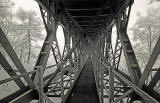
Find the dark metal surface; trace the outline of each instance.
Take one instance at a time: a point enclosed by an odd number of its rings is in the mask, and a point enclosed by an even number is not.
[[[33,71],[27,73],[24,67],[18,58],[18,57],[11,46],[8,40],[0,28],[0,42],[13,62],[16,66],[21,75],[16,75],[13,68],[10,66],[7,60],[2,54],[0,55],[1,59],[0,63],[6,71],[11,77],[0,81],[1,84],[14,80],[15,82],[21,89],[10,95],[0,100],[0,102],[5,103],[11,102],[16,103],[29,103],[31,100],[36,99],[41,103],[50,103],[55,102],[54,98],[58,97],[61,103],[104,103],[106,97],[109,103],[119,103],[117,102],[131,103],[136,100],[139,100],[145,103],[159,103],[160,99],[160,94],[155,89],[160,79],[159,75],[160,69],[158,69],[153,77],[148,85],[146,85],[145,81],[152,72],[152,67],[160,53],[160,38],[158,41],[154,49],[145,69],[142,73],[137,61],[134,51],[127,33],[127,29],[129,17],[133,0],[36,0],[40,8],[47,35]],[[63,53],[61,55],[56,37],[56,31],[59,24],[64,28],[65,45]],[[47,62],[50,55],[49,54],[51,50],[52,50],[56,64],[53,65],[57,66],[57,70],[45,77],[42,76],[46,68],[51,68],[52,66],[46,67]],[[127,68],[130,74],[126,74],[118,69],[119,66],[122,50],[127,64]],[[115,51],[113,51],[111,39],[112,35],[112,29],[116,24],[117,38],[115,47]],[[25,87],[23,82],[18,78],[23,77],[27,81],[28,87]],[[93,55],[87,60],[89,55]],[[31,79],[29,74],[33,74]]]
[[[91,61],[91,58],[89,58],[82,71],[73,88],[66,102],[67,103],[99,103],[98,95],[96,86],[95,81],[94,72],[93,74],[93,69]]]

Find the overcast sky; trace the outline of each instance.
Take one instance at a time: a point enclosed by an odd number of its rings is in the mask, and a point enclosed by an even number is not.
[[[129,26],[128,24],[129,27],[128,28],[131,28],[134,24],[136,21],[138,17],[138,15],[137,17],[138,11],[142,16],[147,14],[146,13],[147,7],[148,9],[151,5],[148,4],[149,0],[134,0],[134,4],[133,4],[130,16]],[[14,8],[15,10],[19,8],[20,7],[26,10],[35,10],[40,16],[40,13],[38,5],[34,0],[11,0],[15,2],[15,8]],[[60,41],[59,40],[59,44],[63,44],[64,40],[63,42],[62,29],[61,27],[57,32],[58,32],[58,37],[57,37]],[[128,33],[130,38],[132,38],[132,32],[128,29]],[[153,3],[152,5],[154,5]],[[115,42],[114,40],[113,42]]]
[[[143,15],[145,15],[145,12],[148,7],[149,7],[148,2],[148,0],[134,0],[134,3],[132,7],[130,21],[129,26],[132,26],[135,22],[137,18],[136,14],[138,13],[136,12],[139,12]],[[15,9],[19,8],[20,7],[21,7],[26,10],[34,10],[38,12],[39,14],[39,8],[37,4],[34,0],[11,0],[15,2]]]

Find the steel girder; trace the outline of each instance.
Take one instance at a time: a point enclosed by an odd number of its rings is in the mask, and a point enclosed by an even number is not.
[[[70,80],[65,81],[67,80],[63,80],[68,77],[65,77],[68,75],[64,76],[64,72],[67,72],[63,70],[68,68],[66,66],[65,64],[67,64],[63,62],[66,62],[67,58],[69,58],[69,56],[71,56],[78,43],[76,43],[76,45],[74,45],[70,52],[66,55],[64,53],[63,58],[64,56],[63,61],[61,57],[62,56],[58,56],[60,57],[58,60],[57,56],[60,55],[60,50],[59,52],[59,50],[55,51],[56,47],[58,48],[58,44],[55,44],[55,47],[52,49],[53,51],[54,56],[58,64],[58,61],[62,63],[56,65],[58,65],[58,68],[60,68],[61,74],[59,71],[60,78],[61,76],[61,81],[60,85],[59,85],[61,89],[59,90],[58,91],[60,91],[61,94],[60,94],[62,98],[62,102],[66,100],[63,99],[65,99],[64,94],[65,96],[64,92],[66,85],[67,87],[69,83],[65,84],[64,83],[69,81],[72,82],[74,81],[71,79],[75,79],[73,78],[71,78],[71,74],[73,76],[77,74],[74,74],[74,72],[70,70],[66,70],[70,73],[66,73],[70,75]],[[56,93],[57,91],[55,93],[53,90],[54,87],[55,89],[55,86],[51,86],[51,88],[49,91],[48,89],[47,95],[50,95],[48,93],[51,92],[57,95]],[[55,81],[53,79],[57,77],[56,75],[56,73],[52,79],[49,80],[51,81]],[[65,42],[67,42],[71,39],[69,38],[65,40],[67,41]],[[65,39],[67,35],[66,34],[65,32]],[[73,68],[73,67],[69,67],[69,69]],[[65,31],[69,31],[65,29],[64,31],[67,32]],[[74,68],[76,71],[77,66],[75,69],[75,66]],[[76,66],[75,64],[74,62],[74,67],[75,65]],[[63,19],[62,22],[64,22]],[[57,53],[57,54],[54,53],[58,52]],[[65,67],[62,66],[65,65]],[[71,83],[70,86],[72,86]],[[79,60],[74,60],[77,61]],[[58,71],[57,74],[58,76]],[[56,41],[55,43],[57,43]],[[67,45],[66,43],[65,45]]]
[[[5,70],[9,75],[11,77],[18,75],[16,73],[10,65],[6,59],[0,51],[0,59],[1,57],[0,63]],[[25,86],[21,79],[16,79],[18,80],[14,80],[17,85],[22,89],[23,88],[25,88]]]
[[[77,45],[77,42],[76,45],[74,45],[70,52],[66,56],[63,56],[64,58],[63,58],[64,60],[61,60],[63,64],[60,64],[60,68],[61,68],[61,74],[60,74],[61,75],[61,85],[60,85],[61,86],[60,92],[61,92],[62,102],[65,101],[65,97],[64,97],[65,94],[64,94],[64,89],[65,89],[64,83],[63,82],[66,82],[64,80],[67,77],[63,78],[63,75],[64,75],[64,70],[63,69],[65,69],[62,65],[66,64],[64,62],[67,58],[69,58],[69,56],[71,56],[72,55],[72,53],[76,47]],[[66,73],[71,75],[72,74],[72,71],[68,70],[69,73]],[[74,74],[75,75],[75,77],[78,77],[76,76],[77,75],[77,73],[76,74]],[[77,72],[75,67],[74,67],[75,71]],[[70,39],[66,40],[68,42],[68,40],[70,40]],[[74,60],[74,61],[78,61],[78,60]],[[74,63],[74,66],[75,66],[75,64],[76,62]],[[68,82],[66,86],[68,86]],[[49,92],[47,92],[47,96]],[[54,88],[53,86],[51,89]],[[62,20],[62,23],[63,23],[63,20]],[[72,67],[70,67],[70,70]],[[69,80],[69,81],[72,81],[72,80]],[[73,86],[70,84],[70,86]],[[49,91],[52,91],[52,90],[49,90]],[[82,45],[83,47],[85,47]],[[79,59],[78,57],[77,59]],[[67,96],[68,94],[66,94]],[[73,58],[76,59],[76,58]],[[75,53],[77,55],[76,53]],[[55,77],[56,78],[56,76]],[[72,19],[72,18],[71,18]],[[74,20],[73,20],[74,21]],[[65,30],[66,30],[66,29]],[[65,35],[66,36],[66,35]],[[83,44],[83,43],[82,43]],[[59,53],[60,54],[60,53]],[[81,59],[80,59],[81,60]],[[84,64],[83,64],[84,65]],[[83,67],[83,66],[82,66]],[[63,69],[62,69],[63,68]],[[62,73],[63,73],[63,74]],[[58,74],[57,74],[58,75]],[[73,75],[72,75],[73,76]],[[58,80],[58,79],[57,79]],[[70,90],[69,90],[70,91]],[[68,93],[68,92],[67,93]]]
[[[66,101],[78,77],[81,72],[90,52],[92,56],[92,61],[96,83],[98,93],[100,102],[103,103],[106,97],[110,103],[126,102],[128,103],[132,102],[137,98],[143,102],[159,103],[159,94],[154,89],[155,86],[160,79],[158,75],[160,70],[158,69],[152,79],[149,85],[145,85],[145,81],[149,74],[160,52],[159,50],[160,44],[160,39],[158,39],[157,43],[154,49],[145,69],[143,73],[141,73],[139,66],[137,62],[135,54],[127,34],[127,28],[131,6],[133,2],[132,0],[126,0],[120,9],[116,14],[113,14],[113,17],[106,27],[104,25],[100,25],[100,30],[99,28],[93,31],[92,26],[98,27],[96,25],[92,25],[97,17],[101,16],[99,12],[101,12],[99,9],[95,9],[98,11],[94,18],[92,24],[91,22],[89,26],[85,26],[92,32],[96,32],[97,36],[96,35],[94,39],[89,36],[83,37],[87,32],[83,30],[82,25],[79,25],[75,19],[70,13],[68,9],[62,7],[61,13],[58,13],[55,8],[55,2],[48,0],[36,0],[40,7],[41,12],[43,21],[47,32],[47,35],[43,45],[34,70],[28,73],[25,70],[23,66],[17,57],[11,46],[1,30],[0,37],[1,43],[4,48],[22,75],[18,75],[14,72],[12,68],[6,60],[3,55],[0,55],[4,61],[0,62],[3,67],[11,77],[11,78],[0,81],[0,84],[13,80],[22,89],[1,100],[0,102],[8,102],[19,103],[25,100],[26,103],[27,103],[34,99],[39,99],[39,103],[44,103],[46,100],[48,103],[52,103],[51,98],[57,98],[61,97],[61,101],[62,103]],[[56,36],[56,31],[58,24],[64,28],[65,44],[64,51],[62,56],[60,52]],[[122,49],[127,62],[128,68],[130,75],[128,75],[119,70],[118,70]],[[115,49],[113,53],[111,42],[111,30],[114,23],[117,28],[117,37]],[[51,50],[52,50],[56,63],[57,64],[47,67],[46,68],[46,64]],[[55,72],[48,76],[43,78],[43,74],[46,69],[54,66],[58,66]],[[27,82],[29,86],[25,87],[22,81],[20,81],[19,77],[24,77]],[[33,74],[31,79],[28,75]],[[90,51],[87,50],[89,44]],[[70,40],[72,39],[72,45]],[[122,101],[125,99],[127,101]],[[35,94],[35,97],[32,95]]]
[[[141,76],[141,72],[138,65],[134,52],[131,45],[128,37],[127,37],[123,35],[128,33],[126,33],[126,29],[128,22],[129,14],[130,10],[129,9],[127,14],[125,14],[123,13],[127,11],[125,9],[122,13],[123,16],[122,17],[120,20],[119,25],[119,27],[117,27],[118,35],[116,43],[116,47],[115,52],[113,57],[114,59],[113,68],[118,68],[115,70],[122,75],[121,76],[126,78],[128,79],[130,78],[126,75],[119,71],[117,71],[119,67],[114,65],[118,65],[120,60],[120,56],[123,48],[123,51],[127,53],[125,53],[126,60],[127,58],[132,59],[127,61],[131,63],[128,63],[130,66],[131,64],[133,68],[137,68],[138,66],[138,69],[136,70],[134,69],[134,72],[130,72],[132,73],[136,72],[135,73],[132,79],[133,81],[133,78],[137,78],[136,83],[137,86],[138,84],[138,82]],[[124,88],[124,94],[116,99],[110,102],[116,102],[123,101],[121,100],[131,94],[133,91],[135,92],[143,98],[145,102],[150,101],[154,102],[156,103],[158,99],[156,95],[152,95],[154,98],[150,97],[148,93],[154,92],[153,90],[150,91],[145,89],[140,89],[141,93],[138,93],[138,91],[132,90],[133,88],[132,86],[132,89],[127,89],[126,91]],[[158,49],[156,46],[157,50],[154,51],[152,58],[154,58],[151,65],[150,65],[151,67],[154,63],[159,54]],[[121,77],[118,76],[114,74],[117,79],[123,84],[120,85],[127,86],[128,88],[128,83],[124,82]],[[150,72],[146,68],[147,75],[145,72],[143,75],[147,77]],[[132,95],[131,96],[131,98],[127,100],[129,101],[127,102],[131,101],[133,102],[135,98],[132,98]],[[145,95],[148,96],[146,97],[151,99],[149,100],[148,101],[144,95],[143,97],[144,90],[145,90]],[[154,76],[154,80],[158,81],[160,80],[155,77]],[[135,64],[137,65],[133,64],[130,62],[133,61],[133,63],[137,63]],[[96,58],[100,59],[98,60],[102,62],[99,57]],[[108,89],[113,92],[113,89]],[[158,75],[158,72],[157,72],[155,76]],[[122,35],[118,34],[120,33],[124,34]],[[92,55],[95,55],[99,53],[96,53]],[[111,86],[113,87],[113,82]],[[151,68],[149,68],[151,71],[152,66]],[[100,54],[104,54],[103,52]],[[111,66],[107,66],[108,68]],[[158,82],[153,83],[156,84]],[[95,51],[95,49],[92,50]],[[157,99],[154,99],[155,97]],[[124,47],[127,46],[129,47]],[[98,64],[93,64],[96,65]],[[144,77],[143,79],[145,80]],[[119,17],[121,17],[120,15]],[[156,44],[158,45],[158,43]],[[93,45],[92,43],[91,45]],[[98,52],[100,52],[99,50]],[[109,52],[108,50],[107,52]],[[99,68],[98,66],[97,68]],[[114,70],[116,69],[112,69]],[[111,74],[110,72],[109,74]],[[96,77],[98,77],[97,75]],[[153,82],[153,80],[151,81]],[[108,90],[107,92],[109,92]],[[155,94],[157,93],[153,93]],[[120,31],[121,30],[123,31]],[[130,50],[127,50],[128,49]],[[129,57],[130,56],[132,57]],[[107,73],[108,75],[108,72]],[[119,80],[120,79],[122,80]],[[111,95],[111,92],[110,93]]]
[[[117,27],[118,35],[120,39],[122,46],[122,47],[124,54],[126,60],[130,75],[132,81],[133,81],[136,85],[139,80],[141,75],[141,71],[139,67],[138,63],[136,59],[136,56],[135,55],[129,39],[127,35],[126,27],[127,27],[129,17],[131,6],[128,7],[128,11],[126,14],[126,10],[122,11],[122,15],[121,13],[118,21],[117,19]]]

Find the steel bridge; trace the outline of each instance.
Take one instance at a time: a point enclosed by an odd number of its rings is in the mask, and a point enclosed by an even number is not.
[[[160,69],[154,69],[155,74],[147,85],[145,82],[152,71],[153,66],[160,52],[160,37],[158,40],[143,72],[141,71],[129,38],[127,32],[127,27],[130,15],[131,7],[134,2],[133,0],[35,0],[39,5],[40,10],[47,34],[40,52],[35,66],[31,72],[26,72],[25,68],[22,64],[2,30],[0,28],[0,42],[3,47],[18,70],[21,74],[19,75],[15,72],[4,56],[0,52],[0,64],[11,77],[0,81],[0,85],[10,81],[14,81],[18,85],[20,89],[14,93],[0,100],[0,103],[29,103],[34,100],[40,103],[111,103],[133,103],[136,101],[140,101],[143,103],[160,103],[160,94],[154,89],[157,85],[160,78]],[[56,30],[59,24],[63,27],[65,40],[65,44],[63,53],[60,52],[56,36]],[[118,69],[122,52],[123,51],[127,66],[128,74],[125,73]],[[111,38],[113,25],[115,26],[117,31],[117,35],[115,48],[113,52]],[[50,66],[46,66],[50,52],[52,52],[56,63]],[[58,68],[50,74],[44,77],[45,70],[55,67]],[[20,78],[24,78],[27,84],[25,85]]]

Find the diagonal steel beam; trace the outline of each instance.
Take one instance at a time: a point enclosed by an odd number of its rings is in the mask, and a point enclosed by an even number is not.
[[[114,74],[117,76],[129,86],[130,86],[130,88],[136,92],[138,94],[146,101],[150,103],[159,103],[159,101],[158,101],[151,96],[140,88],[138,87],[130,81],[123,76],[119,73],[113,69],[111,69]],[[106,68],[110,69],[111,68],[107,68],[109,67],[105,62],[103,62],[102,63]],[[98,60],[98,62],[102,62],[101,61]]]
[[[114,101],[113,103],[117,103],[128,95],[132,92],[134,91],[131,89],[129,90],[122,94],[124,95],[120,96],[115,100]]]
[[[114,70],[118,70],[119,65],[122,51],[122,48],[121,43],[119,37],[117,37],[116,42],[115,48],[114,51],[115,49],[113,56],[113,67],[116,69]]]
[[[59,25],[61,25],[65,30],[65,27],[59,20],[54,12],[41,1],[43,0],[35,0],[38,4],[50,14],[55,20],[56,21],[57,21]]]
[[[15,73],[13,69],[8,62],[2,54],[0,51],[0,59],[1,57],[0,63],[5,70],[9,75],[10,76],[12,77],[17,75],[16,72]],[[13,81],[21,88],[25,88],[25,86],[21,79],[17,79]]]
[[[29,100],[31,100],[31,96],[32,97],[30,93],[27,93],[29,94],[25,96],[21,96],[23,94],[29,91],[31,89],[28,87],[24,87],[26,88],[23,88],[17,91],[12,94],[11,94],[6,97],[2,99],[0,99],[0,103],[10,103],[8,102],[15,100],[19,100],[17,99],[20,95],[21,97],[21,99],[22,97],[24,101],[24,97],[26,101]],[[18,103],[22,103],[22,101],[20,102],[16,102]],[[19,97],[19,99],[20,99],[20,98]]]
[[[117,37],[118,36],[121,42],[122,47],[124,54],[125,58],[128,68],[131,78],[132,82],[136,84],[138,84],[138,82],[142,74],[138,63],[133,49],[129,38],[127,32],[127,28],[128,20],[130,15],[130,11],[131,7],[129,5],[129,9],[127,13],[126,13],[125,9],[123,12],[125,13],[125,16],[122,16],[122,14],[119,14],[119,18],[116,21],[117,35],[118,33]]]
[[[3,47],[6,51],[10,58],[13,62],[21,74],[24,73],[26,73],[27,72],[24,67],[20,60],[19,59],[17,55],[9,42],[7,38],[1,29],[0,27],[0,43],[1,43]],[[33,82],[29,76],[28,76],[24,77],[24,78],[30,87],[31,88],[33,89],[35,86]]]
[[[146,92],[141,89],[134,84],[121,74],[113,69],[112,70],[111,67],[108,63],[105,63],[105,61],[99,61],[98,59],[98,62],[102,62],[102,63],[109,71],[111,69],[111,71],[116,75],[114,76],[118,79],[120,79],[129,86],[132,88],[130,89],[132,89],[144,99],[144,100],[149,101],[152,103],[160,103],[158,101],[151,96]]]
[[[25,103],[28,103],[32,101],[34,99],[32,95],[33,95],[33,90],[29,90],[27,91],[19,96],[18,96],[14,99],[11,101],[9,102],[12,103],[23,103],[21,102]]]
[[[132,4],[134,0],[125,0],[125,1],[121,6],[117,13],[115,14],[115,18],[116,17],[125,9],[129,6],[132,5]],[[111,27],[112,27],[115,22],[114,18],[110,23],[106,30],[105,31],[101,38],[104,38],[105,35]]]
[[[140,79],[138,83],[138,86],[141,88],[143,85],[146,79],[151,71],[152,68],[154,64],[157,59],[159,54],[160,54],[160,37],[159,37],[157,42],[150,57],[144,70],[143,74]]]
[[[84,33],[84,32],[82,28],[79,24],[73,17],[66,8],[65,10],[64,8],[64,11],[67,15],[73,22],[75,25],[75,27],[76,25],[82,34]]]
[[[60,65],[69,59],[69,58],[77,46],[79,42],[78,42],[74,45],[73,49],[72,47],[70,51],[69,51],[61,62],[60,64],[59,62]],[[48,86],[54,78],[55,78],[56,74],[60,72],[60,68],[59,68],[57,69],[56,69],[55,73],[50,77],[48,81],[45,85],[46,86]]]
[[[43,20],[45,20],[42,22],[44,22],[47,33],[47,35],[45,39],[39,55],[34,69],[35,70],[40,67],[41,68],[45,67],[47,63],[49,57],[50,51],[52,47],[52,44],[56,38],[56,37],[57,22],[56,21],[57,19],[53,13],[55,13],[55,10],[54,1],[50,2],[52,1],[45,1],[48,2],[48,5],[51,5],[47,7],[47,4],[42,6],[43,3],[42,2],[38,5],[40,5],[40,8]],[[38,88],[38,72],[33,74],[31,75],[33,76],[31,76],[35,83],[37,88]],[[47,13],[47,19],[45,19],[43,10],[42,9],[46,8],[44,7],[49,8],[45,11],[47,11],[48,15]],[[48,10],[53,9],[50,12],[48,11],[47,10],[50,9]],[[43,76],[44,71],[43,69],[42,74]]]
[[[148,86],[148,88],[153,89],[154,87],[160,79],[160,75],[159,77],[160,73],[160,67],[153,77]]]
[[[44,14],[42,10],[46,10],[44,11],[47,12],[50,16],[51,14],[51,18],[52,16],[57,23],[58,24],[64,29],[68,31],[70,31],[69,28],[66,27],[62,22],[63,21],[60,21],[58,17],[54,12],[53,10],[49,8],[46,4],[41,1],[43,0],[34,0],[39,4],[42,16],[42,19],[45,21],[44,16]],[[74,23],[74,19],[73,21],[71,17],[71,19],[75,25],[76,24],[76,20]],[[48,22],[45,22],[44,21],[45,27],[47,27],[46,23]],[[75,26],[74,29],[76,30],[78,29],[75,29]],[[79,25],[78,23],[77,27]],[[80,28],[82,29],[81,26]],[[83,32],[82,30],[81,32]],[[46,1],[47,1],[48,0],[46,0]],[[80,29],[79,28],[79,30],[80,30]]]
[[[108,9],[110,7],[106,7],[106,4],[105,7],[102,7],[98,10],[97,10],[96,14],[93,18],[89,24],[86,28],[86,30],[90,29],[91,28],[91,24],[92,26],[96,21],[97,19],[100,15],[104,9]]]
[[[56,26],[55,22],[52,22],[52,28],[53,26],[52,30],[49,30],[49,32],[46,37],[41,50],[39,56],[37,60],[36,65],[34,69],[37,69],[38,66],[45,67],[47,63],[49,55],[52,45],[51,45],[54,40],[56,32],[55,28],[56,30],[56,28],[55,24]],[[34,78],[36,77],[37,79],[36,75],[38,74],[33,74],[32,76],[32,80],[33,78],[36,82],[37,80]]]

